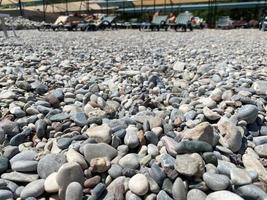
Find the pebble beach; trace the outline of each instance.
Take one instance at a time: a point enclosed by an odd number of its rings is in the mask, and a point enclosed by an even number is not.
[[[267,33],[255,29],[207,30],[188,32],[163,31],[157,32],[130,30],[117,30],[90,32],[61,32],[29,30],[16,31],[18,38],[10,36],[7,40],[0,36],[0,199],[35,200],[208,200],[267,200]]]

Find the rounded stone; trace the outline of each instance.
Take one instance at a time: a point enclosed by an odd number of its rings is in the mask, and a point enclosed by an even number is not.
[[[211,173],[206,172],[206,173],[203,174],[203,179],[209,188],[214,191],[224,190],[225,189],[230,185],[230,181],[228,177],[224,175]]]
[[[177,177],[173,184],[172,191],[172,193],[174,200],[185,200],[187,195],[187,191],[183,182],[181,178],[178,177],[178,179]]]
[[[205,200],[207,196],[204,192],[198,189],[191,189],[187,194],[187,200]]]
[[[59,188],[58,184],[56,180],[57,174],[58,173],[54,172],[52,173],[45,179],[44,186],[45,191],[49,193],[54,193],[58,192]]]
[[[114,179],[118,177],[122,174],[122,167],[119,165],[115,164],[114,163],[108,171],[109,175]]]
[[[129,188],[133,193],[141,196],[145,195],[148,191],[149,187],[149,184],[147,178],[142,174],[137,174],[131,178],[129,182]]]
[[[232,170],[231,168],[230,174],[231,180],[233,184],[238,186],[243,185],[250,184],[252,181],[252,179],[248,172],[247,173],[244,169],[234,168]]]
[[[262,157],[266,158],[267,156],[267,143],[264,144],[260,145],[259,145],[254,148],[254,149],[259,156]]]
[[[84,182],[84,175],[82,169],[80,165],[76,163],[66,163],[62,165],[58,171],[56,179],[59,186],[60,191],[59,194],[60,198],[65,198],[65,192],[68,185],[72,182],[77,182],[81,184],[85,183]]]
[[[82,168],[84,169],[88,168],[88,165],[85,160],[83,156],[78,152],[73,149],[69,149],[67,153],[66,154],[66,158],[69,163],[75,162],[81,165]]]
[[[139,159],[137,154],[131,153],[129,154],[128,154],[123,157],[119,160],[119,165],[123,167],[124,168],[137,169],[139,166]]]
[[[12,170],[22,172],[32,172],[36,171],[38,162],[37,161],[21,160],[19,161],[17,161],[13,163],[12,164],[11,166]]]
[[[51,173],[56,172],[57,172],[60,167],[66,162],[66,159],[64,155],[62,154],[49,154],[45,156],[38,162],[37,170],[38,174],[41,178],[45,178],[49,176]]]
[[[8,162],[9,162],[8,158],[7,158],[3,156],[1,156],[0,159],[0,174],[1,174],[7,170],[8,168]]]
[[[83,195],[83,189],[80,183],[76,182],[73,182],[71,183],[67,186],[65,200],[81,200]]]
[[[244,200],[244,199],[236,194],[229,191],[221,190],[223,191],[219,191],[211,193],[207,196],[206,200]]]
[[[93,138],[94,139],[99,143],[103,142],[104,143],[110,143],[111,141],[111,128],[106,124],[102,124],[104,125],[94,127],[87,129],[85,133],[87,134],[89,138]]]
[[[267,198],[267,193],[260,188],[255,185],[251,184],[247,185],[245,185],[237,188],[235,192],[239,195],[245,199],[254,200],[266,200]]]
[[[241,107],[238,111],[237,116],[239,120],[244,120],[249,124],[254,123],[258,115],[258,108],[254,105],[245,105]]]
[[[23,199],[25,199],[29,197],[38,197],[44,193],[44,181],[46,180],[42,179],[41,179],[34,181],[25,186],[25,187],[22,191],[20,197]]]
[[[13,194],[10,190],[4,189],[0,189],[0,199],[2,200],[13,199]]]

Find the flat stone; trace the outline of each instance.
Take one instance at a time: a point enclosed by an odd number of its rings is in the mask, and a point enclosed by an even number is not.
[[[1,90],[0,96],[0,100],[9,99],[15,99],[17,97],[16,93],[13,92],[8,90],[3,90],[2,92]]]
[[[112,181],[107,187],[108,196],[111,196],[112,199],[124,200],[125,187],[124,185],[125,181],[125,177],[123,176],[121,176],[117,178]]]
[[[81,200],[83,195],[83,189],[80,183],[76,182],[74,182],[70,183],[67,187],[66,191],[66,195],[65,200]]]
[[[242,137],[241,128],[236,126],[235,125],[235,124],[225,117],[222,117],[218,123],[218,128],[220,132],[220,133],[223,137],[220,138],[220,143],[227,148],[229,148],[231,151],[236,152],[241,148],[242,142]]]
[[[72,113],[70,116],[70,117],[77,125],[82,127],[86,125],[87,125],[88,121],[87,123],[87,117],[85,113],[83,112],[74,112],[76,113]]]
[[[46,120],[40,119],[36,121],[35,126],[36,133],[37,137],[41,139],[46,136],[47,124],[45,121]]]
[[[45,191],[49,193],[54,193],[58,192],[59,188],[59,186],[56,179],[57,175],[57,174],[58,173],[54,172],[52,173],[45,179],[44,186]]]
[[[197,140],[206,142],[210,144],[210,145],[214,145],[216,141],[215,140],[215,136],[213,128],[208,122],[205,122],[201,123],[192,129],[189,129],[184,132],[183,140]]]
[[[178,177],[174,182],[173,184],[172,191],[173,199],[176,200],[185,200],[187,195],[187,191],[183,182],[181,178]]]
[[[126,129],[126,134],[124,138],[124,143],[130,148],[134,148],[138,146],[139,144],[138,136],[137,135],[138,129],[135,127],[131,125]]]
[[[84,147],[84,152],[85,158],[88,163],[90,163],[91,159],[99,157],[105,157],[109,159],[107,160],[112,160],[117,154],[118,153],[116,149],[115,149],[111,146],[105,143],[99,143],[97,144],[86,144]]]
[[[256,92],[257,94],[262,95],[266,95],[267,93],[267,81],[257,80],[255,83],[254,81],[253,88]]]
[[[83,156],[78,152],[73,149],[69,149],[67,153],[66,154],[66,158],[69,163],[73,163],[75,162],[81,165],[82,168],[84,169],[88,168],[88,165],[85,160]]]
[[[9,162],[8,158],[7,158],[3,156],[1,156],[0,159],[0,174],[1,174],[7,170],[8,168]]]
[[[226,161],[222,160],[218,160],[218,164],[217,168],[220,174],[224,174],[228,176],[230,176],[230,174],[231,170],[236,168],[236,167],[233,163]]]
[[[38,174],[41,178],[45,178],[49,175],[54,172],[57,172],[60,167],[66,162],[66,159],[64,155],[62,154],[47,154],[47,155],[40,159],[40,160],[38,163],[37,170]]]
[[[36,180],[26,185],[24,189],[22,191],[20,197],[24,199],[28,198],[29,197],[38,197],[44,193],[44,181],[46,180],[42,179],[38,179],[40,180]]]
[[[259,145],[266,144],[267,142],[267,137],[265,134],[264,136],[254,137],[253,138],[253,142],[256,144],[254,145]]]
[[[110,127],[106,124],[102,124],[104,125],[93,127],[94,128],[90,128],[86,130],[86,134],[87,134],[89,138],[93,138],[94,139],[99,143],[110,143],[111,141],[111,131]]]
[[[245,200],[236,194],[229,191],[221,190],[223,191],[219,191],[211,193],[207,196],[206,200]]]
[[[132,192],[136,194],[137,195],[143,196],[144,195],[148,192],[149,188],[149,184],[147,179],[145,175],[141,174],[137,174],[131,178],[129,182],[129,188],[131,191]]]
[[[36,174],[29,174],[18,172],[12,172],[8,173],[5,173],[1,175],[1,178],[16,182],[30,182],[34,181],[38,179],[38,175]]]
[[[21,160],[19,161],[13,162],[11,166],[12,170],[22,172],[35,172],[37,170],[37,166],[38,162],[37,161],[25,160]]]
[[[247,104],[249,105],[245,105],[240,108],[237,113],[237,116],[239,120],[244,120],[249,124],[254,123],[258,115],[258,109],[255,105],[251,105]]]
[[[207,107],[204,107],[203,109],[203,113],[205,117],[209,120],[213,120],[212,121],[220,119],[221,117],[219,114],[213,111]]]
[[[235,190],[236,193],[245,199],[254,200],[266,200],[267,196],[267,193],[255,185],[251,184],[247,184],[249,185],[246,185],[239,187]]]
[[[58,114],[53,115],[49,118],[52,122],[59,121],[59,122],[65,120],[69,118],[69,115],[65,113],[60,113]]]
[[[13,194],[10,190],[4,189],[0,189],[0,199],[2,200],[13,199]]]
[[[203,174],[203,179],[209,188],[214,191],[224,190],[230,185],[230,181],[228,177],[224,175],[219,174],[209,173],[208,172]]]
[[[265,144],[259,145],[254,148],[255,152],[261,157],[265,157],[266,159],[267,155],[267,143]]]
[[[77,182],[83,185],[84,181],[85,181],[84,176],[82,169],[80,165],[76,163],[66,163],[62,165],[58,171],[56,179],[59,186],[59,194],[60,198],[65,199],[65,195],[67,187],[71,182]]]
[[[179,154],[189,153],[204,152],[211,152],[213,149],[213,147],[208,143],[201,141],[195,140],[191,140],[193,141],[182,141],[177,144],[176,148],[176,152]]]
[[[204,192],[198,189],[191,189],[187,194],[187,200],[205,200],[207,196]]]
[[[185,154],[181,155],[177,155],[176,158],[175,169],[181,174],[188,176],[194,176],[199,175],[201,166],[201,164],[198,159],[197,159],[193,156],[189,154]]]
[[[11,121],[7,119],[4,119],[0,121],[0,126],[3,130],[5,134],[10,135],[14,135],[18,134],[20,130],[19,128],[19,124],[16,122]]]
[[[246,170],[251,171],[256,171],[258,174],[260,179],[266,182],[267,182],[267,172],[266,170],[260,161],[256,158],[248,154],[245,154],[242,156],[242,160],[244,165],[246,169]]]
[[[149,170],[149,173],[150,175],[156,183],[160,186],[161,186],[163,182],[166,177],[165,173],[164,172],[159,166],[159,165],[155,163],[154,162]]]
[[[157,200],[174,200],[163,190],[161,190],[157,195]]]
[[[57,141],[57,144],[58,148],[62,149],[63,150],[68,148],[72,142],[72,138],[64,137],[63,138],[59,138]]]
[[[248,172],[247,172],[243,169],[237,168],[233,168],[232,170],[231,168],[230,175],[232,183],[233,184],[238,186],[242,185],[246,185],[252,183],[252,179]]]
[[[117,164],[113,164],[109,170],[108,171],[109,175],[114,179],[120,176],[121,176],[122,172],[122,167],[121,166]]]
[[[119,160],[119,165],[123,167],[124,168],[137,169],[139,166],[139,158],[138,154],[131,153],[129,154],[128,154],[123,157]]]

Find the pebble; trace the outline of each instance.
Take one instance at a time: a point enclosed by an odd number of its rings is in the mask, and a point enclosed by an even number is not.
[[[202,163],[195,157],[197,155],[195,154],[185,154],[181,155],[177,155],[176,158],[175,168],[178,172],[179,173],[188,176],[195,176],[201,173],[201,168]]]
[[[13,199],[13,193],[11,191],[4,189],[0,189],[0,199],[4,199],[2,200],[9,199]]]
[[[24,189],[22,191],[20,195],[21,198],[24,199],[31,197],[38,197],[44,193],[44,181],[46,180],[42,179],[41,179],[34,181],[26,185]]]
[[[246,185],[252,183],[252,179],[249,173],[247,172],[243,169],[237,168],[233,168],[232,170],[231,168],[230,174],[231,180],[233,184],[238,186],[242,185]]]
[[[237,188],[236,190],[237,194],[244,198],[244,199],[259,200],[265,200],[267,198],[267,194],[266,191],[264,191],[255,185],[251,184],[248,184]]]
[[[22,172],[35,172],[37,170],[37,166],[38,162],[36,161],[21,160],[19,161],[13,162],[11,166],[12,170]]]
[[[238,111],[237,116],[239,120],[244,120],[249,124],[254,123],[258,115],[258,110],[256,106],[254,105],[245,105],[241,107]]]
[[[1,145],[0,168],[0,198],[27,199],[85,199],[92,200],[105,199],[130,200],[135,199],[155,200],[234,199],[265,200],[267,176],[266,167],[267,122],[266,113],[267,76],[264,38],[266,34],[254,29],[243,29],[222,31],[209,29],[195,33],[178,34],[155,33],[149,32],[141,33],[129,29],[124,30],[97,32],[92,35],[75,32],[47,32],[32,30],[23,30],[19,32],[19,41],[14,36],[6,39],[0,37],[0,141]],[[19,17],[6,18],[9,27],[12,20],[17,28],[31,28],[42,24]],[[190,45],[182,45],[185,41],[190,41]]]
[[[129,184],[129,188],[131,191],[132,192],[137,195],[143,196],[144,195],[148,192],[149,188],[149,184],[147,178],[142,174],[137,174],[135,175],[130,179]]]
[[[139,166],[139,158],[137,154],[131,153],[132,154],[128,154],[123,157],[119,160],[119,165],[123,167],[124,168],[137,169]]]
[[[107,160],[112,160],[116,155],[117,157],[117,150],[110,146],[105,143],[99,143],[97,144],[86,144],[84,147],[84,155],[87,162],[90,163],[93,158],[101,157],[105,157],[109,159]]]
[[[57,175],[57,174],[58,173],[54,172],[52,173],[45,179],[44,186],[45,191],[49,193],[54,193],[58,192],[59,188],[59,186],[56,179]]]
[[[0,173],[2,174],[4,172],[8,169],[9,162],[8,158],[7,158],[3,156],[1,156],[0,159]]]
[[[62,154],[48,154],[43,157],[43,159],[42,157],[38,163],[37,170],[38,174],[40,177],[45,179],[47,177],[52,173],[55,172],[57,172],[60,167],[66,162],[66,159],[64,155]]]
[[[205,200],[207,196],[204,192],[198,189],[190,189],[192,190],[188,191],[187,196],[187,200]]]
[[[98,126],[91,128],[90,128],[86,130],[86,134],[87,134],[89,138],[93,138],[94,139],[99,143],[110,143],[111,141],[111,131],[110,127],[106,124],[100,126]]]
[[[60,198],[65,198],[67,186],[72,182],[77,182],[83,185],[84,181],[84,175],[82,169],[79,164],[75,163],[64,163],[60,168],[57,173],[56,180],[58,184],[59,188],[59,194]]]
[[[207,196],[206,200],[227,200],[225,199],[229,200],[227,199],[232,200],[245,200],[236,194],[228,191],[222,190],[223,191],[219,191],[211,193]]]
[[[74,182],[70,183],[67,187],[66,191],[66,195],[65,199],[68,200],[81,200],[83,195],[83,192],[81,184],[77,182]]]
[[[210,173],[207,172],[203,174],[203,179],[207,185],[211,190],[216,191],[225,190],[230,184],[230,180],[227,176],[220,174],[218,174]]]
[[[174,182],[173,184],[172,191],[173,199],[176,200],[183,200],[187,198],[187,189],[186,189],[184,184],[181,178],[178,177]]]

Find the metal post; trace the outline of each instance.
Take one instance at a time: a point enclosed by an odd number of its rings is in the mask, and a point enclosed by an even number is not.
[[[141,19],[143,19],[143,14],[142,16],[143,12],[143,0],[141,0]]]
[[[19,3],[20,15],[23,16],[23,13],[21,0],[19,0],[18,3]]]
[[[156,10],[156,0],[153,0],[153,4],[154,8],[153,6],[154,12],[155,14]]]
[[[164,0],[164,14],[168,13],[166,11],[166,0]]]
[[[8,38],[7,28],[6,27],[4,17],[0,17],[1,24],[3,32],[5,37]]]
[[[122,16],[124,19],[125,15],[125,0],[123,0],[123,16]]]
[[[108,5],[108,0],[106,0],[106,14],[108,17],[109,12],[108,9],[109,3]]]
[[[66,13],[68,16],[68,0],[65,0],[66,9]]]
[[[43,5],[43,21],[47,20],[46,19],[45,6],[45,0],[42,1]]]

